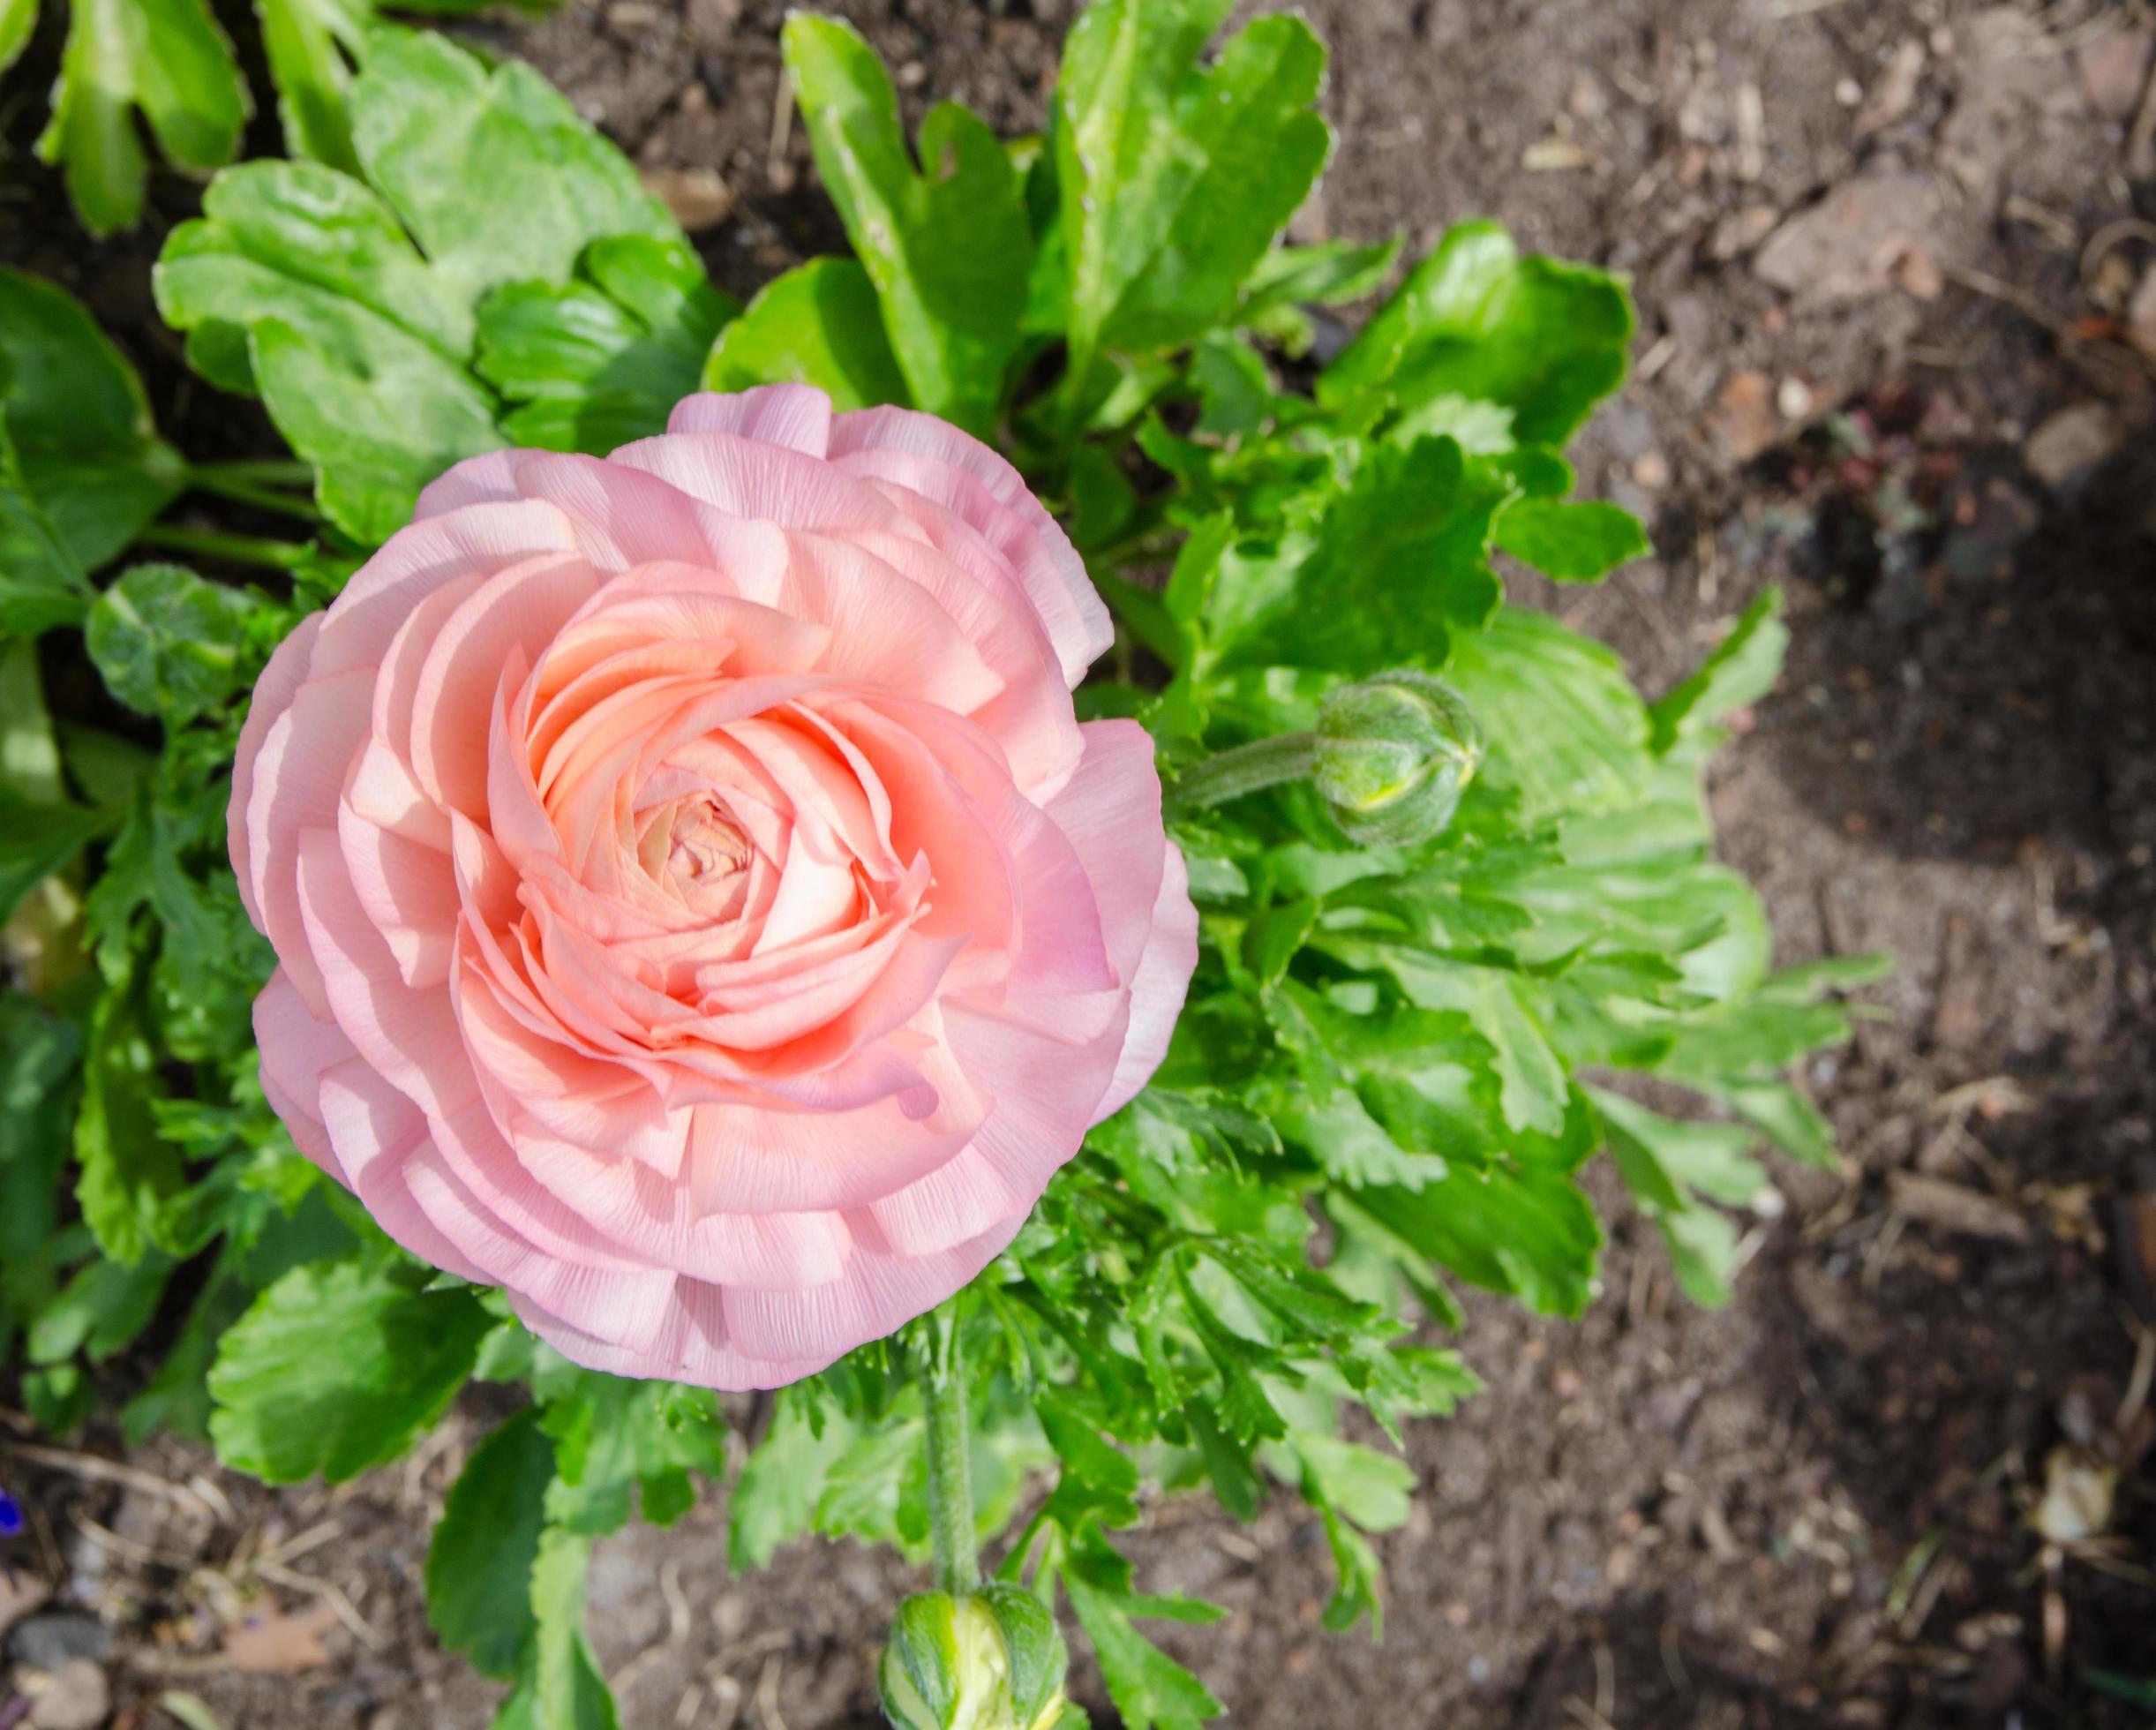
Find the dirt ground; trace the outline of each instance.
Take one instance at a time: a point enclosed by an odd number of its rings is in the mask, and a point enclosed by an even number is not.
[[[1582,483],[1645,515],[1663,553],[1596,590],[1548,598],[1664,688],[1763,583],[1785,586],[1795,640],[1788,676],[1724,760],[1713,793],[1727,856],[1762,886],[1785,959],[1883,949],[1897,964],[1856,1045],[1810,1075],[1848,1153],[1841,1177],[1784,1170],[1731,1307],[1702,1313],[1674,1294],[1651,1232],[1619,1209],[1601,1301],[1575,1326],[1477,1302],[1461,1343],[1491,1391],[1410,1441],[1425,1491],[1409,1527],[1388,1538],[1385,1643],[1319,1632],[1328,1568],[1318,1523],[1275,1508],[1248,1530],[1204,1503],[1163,1507],[1130,1546],[1147,1590],[1201,1592],[1232,1615],[1173,1642],[1247,1727],[1631,1730],[2147,1726],[2088,1674],[2156,1675],[2156,1493],[2147,1381],[2156,1347],[2156,373],[2125,340],[2137,308],[2156,357],[2156,22],[2143,4],[1981,7],[1949,0],[1325,0],[1305,6],[1335,54],[1326,103],[1341,144],[1297,236],[1433,235],[1460,216],[1496,214],[1534,246],[1631,272],[1642,310],[1637,380],[1589,432]],[[426,1639],[419,1582],[426,1521],[487,1414],[462,1410],[415,1461],[340,1492],[268,1495],[169,1445],[134,1458],[132,1484],[39,1472],[53,1515],[26,1568],[104,1618],[62,1623],[111,1667],[124,1724],[165,1689],[198,1696],[228,1730],[477,1730],[493,1697]],[[798,1546],[765,1575],[729,1577],[715,1503],[675,1529],[603,1545],[592,1576],[594,1631],[628,1724],[808,1730],[874,1724],[873,1651],[909,1570],[853,1546]],[[478,29],[536,62],[698,214],[715,275],[740,290],[839,238],[795,129],[776,122],[778,4],[762,0],[582,0],[546,22]],[[884,49],[911,103],[957,95],[1008,131],[1039,124],[1066,0],[877,0],[842,6]],[[237,440],[230,405],[189,392],[146,316],[138,248],[101,248],[0,204],[0,255],[66,275],[128,331],[182,425]],[[172,1655],[240,1590],[257,1592],[266,1674]],[[2081,1538],[2071,1508],[2115,1467],[2116,1503]],[[1101,1725],[1116,1721],[1082,1662],[1077,1687]]]

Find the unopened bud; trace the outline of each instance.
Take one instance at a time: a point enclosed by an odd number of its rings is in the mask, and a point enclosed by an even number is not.
[[[896,1730],[1051,1730],[1063,1716],[1067,1651],[1052,1614],[1033,1594],[1018,1586],[1001,1583],[961,1597],[938,1592],[917,1594],[901,1603],[878,1671],[884,1713]]]
[[[1418,672],[1400,669],[1335,688],[1322,702],[1318,724],[1312,781],[1348,838],[1364,846],[1409,846],[1431,839],[1446,829],[1485,752],[1484,735],[1464,698],[1444,681]]]

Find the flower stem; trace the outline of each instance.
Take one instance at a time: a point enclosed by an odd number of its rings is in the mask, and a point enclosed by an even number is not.
[[[307,498],[277,489],[276,485],[213,467],[191,470],[190,485],[200,491],[316,523],[324,520],[323,513]]]
[[[315,478],[312,467],[304,461],[275,459],[222,462],[191,465],[191,475],[198,481],[209,477],[260,484],[312,486]]]
[[[305,563],[313,553],[312,547],[302,544],[208,530],[201,530],[165,523],[152,523],[141,530],[136,539],[142,545],[289,571]]]
[[[1168,796],[1170,808],[1189,810],[1210,807],[1260,789],[1308,778],[1314,767],[1317,734],[1304,731],[1261,739],[1221,752],[1181,773]]]
[[[937,1311],[930,1319],[931,1354],[924,1389],[926,1402],[928,1484],[936,1589],[955,1596],[977,1591],[980,1576],[970,1476],[970,1439],[956,1304]]]

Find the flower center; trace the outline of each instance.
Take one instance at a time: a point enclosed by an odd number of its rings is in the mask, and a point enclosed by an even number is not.
[[[665,869],[673,881],[683,887],[699,886],[730,876],[746,867],[752,854],[752,846],[738,825],[715,800],[706,799],[687,806],[676,816]]]

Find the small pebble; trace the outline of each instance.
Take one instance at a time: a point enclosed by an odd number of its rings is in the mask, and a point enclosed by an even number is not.
[[[95,1730],[105,1722],[111,1711],[110,1688],[102,1668],[87,1659],[74,1659],[64,1666],[35,1696],[27,1721],[33,1730]]]
[[[59,1611],[34,1615],[18,1624],[7,1639],[7,1654],[16,1662],[31,1668],[55,1674],[73,1659],[101,1661],[109,1656],[112,1646],[112,1632],[95,1617],[79,1612]]]

